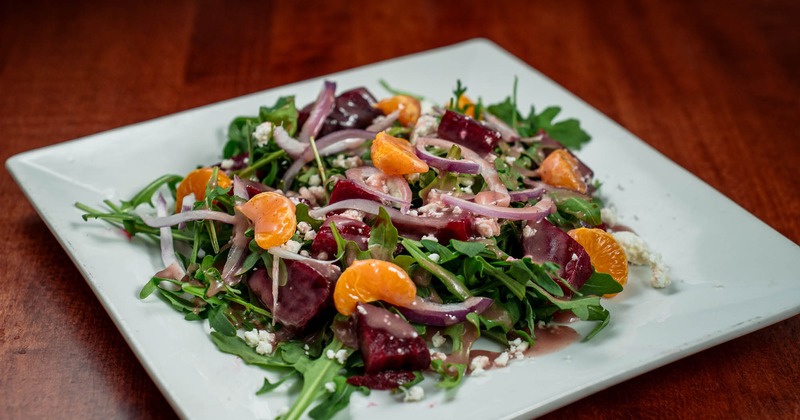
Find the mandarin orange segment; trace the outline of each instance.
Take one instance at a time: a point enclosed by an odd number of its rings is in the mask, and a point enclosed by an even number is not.
[[[255,237],[256,242],[262,249],[266,249],[284,244],[294,235],[297,226],[295,208],[295,204],[285,196],[274,192],[263,192],[251,198],[247,203],[237,206],[238,210],[254,223]]]
[[[381,100],[375,106],[387,115],[399,109],[398,121],[405,126],[412,126],[416,123],[421,113],[421,108],[420,101],[413,97],[405,95],[398,95]]]
[[[395,305],[405,307],[411,305],[416,296],[416,286],[406,272],[400,267],[390,262],[379,260],[370,259],[366,260],[357,260],[344,271],[337,281],[333,295],[334,303],[338,312],[347,316],[351,315],[355,310],[357,303],[366,303],[380,300]]]
[[[196,201],[202,201],[205,197],[205,191],[213,173],[213,168],[199,168],[189,173],[180,183],[176,191],[176,213],[181,211],[183,199],[188,195],[193,193]],[[232,183],[231,179],[223,172],[217,171],[217,185],[222,188],[229,188]]]
[[[585,249],[589,256],[591,262],[597,272],[609,274],[615,280],[623,286],[626,284],[628,275],[628,266],[626,254],[620,244],[616,241],[612,235],[602,229],[592,228],[578,228],[566,232]],[[604,297],[612,297],[617,294],[608,294]]]
[[[475,118],[475,109],[476,107],[474,102],[470,100],[467,96],[463,94],[459,96],[456,109],[464,110],[464,115],[471,116],[469,117]],[[451,107],[452,101],[451,99],[446,106]]]
[[[423,173],[427,172],[429,168],[427,164],[418,157],[417,157],[412,145],[406,140],[389,135],[384,132],[379,132],[373,142],[371,149],[371,155],[374,166],[383,172],[388,175],[403,175],[415,173]]]
[[[539,170],[542,181],[553,186],[563,188],[582,193],[586,193],[587,187],[580,173],[577,159],[564,149],[558,149],[549,154],[541,164]]]

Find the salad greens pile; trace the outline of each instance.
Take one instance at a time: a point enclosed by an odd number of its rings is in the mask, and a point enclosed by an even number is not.
[[[291,408],[279,417],[293,420],[306,413],[313,419],[329,418],[347,406],[352,393],[389,388],[406,396],[428,373],[441,389],[457,388],[471,369],[469,351],[477,336],[508,347],[511,340],[520,339],[536,347],[536,330],[565,310],[597,325],[584,339],[589,340],[607,325],[611,316],[601,303],[601,295],[621,292],[622,286],[608,274],[597,272],[588,264],[581,280],[574,263],[582,250],[559,233],[579,227],[604,227],[599,213],[604,204],[592,194],[600,186],[587,177],[588,191],[579,193],[543,183],[537,170],[549,153],[557,149],[578,149],[591,138],[574,119],[555,121],[561,109],[552,106],[537,113],[532,106],[525,117],[518,109],[516,80],[512,95],[496,104],[471,103],[459,81],[448,104],[420,114],[417,126],[400,124],[395,113],[375,113],[375,100],[367,90],[352,90],[335,97],[324,94],[305,109],[297,107],[294,96],[281,97],[271,106],[262,106],[256,115],[236,117],[230,124],[221,162],[213,165],[203,194],[182,201],[176,192],[184,176],[167,174],[153,181],[128,201],[106,202],[103,210],[76,202],[85,220],[98,219],[162,246],[165,268],[145,283],[138,298],[158,297],[191,321],[207,321],[212,329],[210,338],[220,351],[240,357],[245,363],[281,373],[278,381],[265,380],[257,395],[272,392],[283,384],[301,380],[302,387]],[[336,284],[336,277],[358,260],[381,260],[400,266],[416,285],[416,298],[435,307],[432,313],[421,314],[379,301],[370,303],[408,322],[428,344],[435,333],[448,339],[441,358],[419,353],[413,357],[429,359],[428,368],[405,372],[402,366],[376,373],[369,371],[370,355],[365,353],[360,315],[345,316],[334,311],[330,295]],[[345,130],[364,136],[374,124],[383,121],[382,133],[406,140],[436,135],[435,125],[450,113],[499,139],[483,157],[501,181],[495,186],[484,174],[432,168],[422,174],[404,176],[411,199],[399,209],[369,189],[349,193],[335,190],[353,178],[352,168],[372,168],[370,144],[376,133],[366,135],[358,145],[334,149],[338,143],[324,140]],[[236,208],[263,191],[280,192],[293,200],[298,230],[281,250],[259,248],[253,226]],[[301,264],[311,267],[315,283],[329,286],[315,305],[298,301],[296,310],[315,312],[307,322],[291,325],[272,312],[278,304],[278,290],[286,297]],[[508,215],[551,199],[554,207],[538,218],[491,217],[498,203],[459,209],[435,201],[440,194],[471,202],[479,192],[499,188],[511,196]],[[471,143],[455,141],[450,149],[427,147],[428,153],[458,165],[466,162]],[[349,222],[330,217],[327,207],[339,193],[362,214]],[[552,241],[547,247],[569,249],[566,259],[553,255],[537,258],[533,240]],[[434,231],[424,231],[426,218],[445,217],[454,222]],[[270,276],[271,290],[268,294],[254,285],[254,273]],[[357,207],[367,199],[381,203],[377,211]],[[541,235],[534,222],[554,227],[558,232]],[[168,216],[164,201],[178,201],[176,214]],[[472,297],[487,303],[480,311],[466,304]],[[389,92],[416,100],[422,97],[394,90],[382,81]],[[435,128],[419,135],[425,115]],[[410,373],[392,383],[391,372]],[[368,107],[351,106],[356,98],[366,101]],[[359,127],[346,125],[359,118],[367,121]],[[397,214],[418,218],[419,226]],[[222,175],[233,180],[230,186],[220,181]],[[376,191],[387,193],[385,183]],[[417,321],[430,318],[433,324]]]

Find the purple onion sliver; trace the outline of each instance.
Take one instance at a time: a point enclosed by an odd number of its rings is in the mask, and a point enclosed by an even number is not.
[[[469,160],[462,160],[450,159],[436,156],[426,150],[424,142],[418,142],[416,144],[416,155],[422,160],[432,167],[442,170],[459,173],[468,174],[479,174],[481,166],[476,162]]]
[[[462,302],[454,303],[440,304],[424,300],[418,297],[407,307],[396,307],[409,321],[432,326],[439,326],[443,327],[459,323],[465,321],[468,314],[473,313],[480,314],[490,307],[493,302],[492,298],[484,297],[471,297]]]
[[[376,168],[367,166],[348,169],[345,173],[346,177],[356,183],[357,186],[382,199],[405,206],[410,206],[412,198],[412,193],[409,185],[404,178],[397,176],[390,177],[385,175]],[[382,177],[382,181],[391,189],[392,187],[398,194],[397,196],[383,192],[383,190],[370,186],[365,182],[365,178],[377,175]]]
[[[381,118],[379,116],[379,121],[373,123],[365,129],[368,131],[377,132],[386,130],[392,126],[399,116],[400,111],[398,109],[385,116]]]
[[[316,137],[319,133],[327,117],[334,108],[336,83],[325,80],[322,90],[319,95],[311,110],[308,118],[302,128],[299,137],[300,142],[308,143],[311,137]]]
[[[183,212],[165,217],[154,217],[146,215],[140,215],[143,221],[147,226],[160,228],[170,226],[189,221],[200,220],[212,220],[230,224],[232,224],[236,221],[234,216],[223,212],[210,210],[192,210],[194,211]]]
[[[451,206],[457,206],[472,213],[489,217],[513,220],[540,220],[553,212],[555,208],[554,204],[550,198],[546,196],[535,205],[530,207],[515,208],[493,205],[484,205],[469,201],[449,195],[442,195],[441,199],[443,203]]]
[[[310,147],[308,143],[303,143],[293,138],[288,134],[282,126],[276,126],[273,131],[273,138],[278,146],[285,151],[292,159],[296,159],[299,157]]]
[[[160,227],[160,241],[162,261],[165,267],[169,267],[172,263],[176,262],[171,227]],[[156,198],[155,206],[156,208],[156,213],[158,217],[167,217],[167,206],[166,201],[161,193],[159,193]]]

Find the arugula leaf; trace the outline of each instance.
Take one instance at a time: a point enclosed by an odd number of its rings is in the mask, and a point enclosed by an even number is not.
[[[299,419],[306,410],[322,393],[327,392],[324,387],[326,383],[332,381],[336,376],[341,366],[335,358],[331,359],[323,356],[311,361],[303,372],[303,386],[301,391],[288,412],[281,418],[284,420],[294,420]],[[336,352],[343,348],[342,344],[339,340],[334,338],[323,351],[323,355],[330,351]]]
[[[236,336],[236,329],[228,318],[225,312],[228,308],[228,304],[223,304],[210,309],[208,318],[210,326],[216,331],[226,336]]]
[[[295,105],[295,100],[294,96],[289,96],[285,97],[280,97],[272,107],[262,106],[259,111],[259,118],[261,122],[270,122],[277,126],[282,126],[290,136],[294,136],[297,129],[298,119],[298,111]]]
[[[586,295],[593,295],[600,296],[607,294],[619,293],[623,290],[623,286],[615,280],[611,275],[604,273],[600,273],[595,271],[590,277],[584,285],[580,288],[579,293]]]
[[[366,395],[370,395],[370,389],[362,386],[357,387],[346,383],[346,377],[339,375],[333,378],[333,382],[336,387],[335,392],[331,393],[318,405],[309,412],[309,417],[316,420],[327,419],[333,418],[335,414],[348,406],[350,401],[351,394],[357,390]]]
[[[295,367],[298,362],[290,364],[283,360],[280,356],[276,356],[277,352],[272,355],[262,355],[256,352],[255,349],[247,345],[244,340],[236,336],[228,336],[213,330],[210,334],[212,341],[220,351],[240,357],[245,363],[265,367]]]
[[[268,378],[264,378],[264,382],[261,388],[257,392],[256,390],[256,395],[262,395],[271,392],[276,389],[281,385],[287,380],[295,376],[298,371],[294,371],[284,376],[277,381],[273,383],[268,380]]]
[[[450,363],[445,364],[443,360],[432,360],[431,365],[431,370],[432,370],[440,375],[440,380],[436,385],[436,387],[444,389],[453,389],[458,387],[461,383],[465,375],[467,366],[466,364]]]
[[[371,229],[368,244],[368,249],[372,258],[391,262],[393,258],[394,251],[397,247],[398,235],[398,231],[393,225],[390,216],[384,207],[380,207],[378,216]]]
[[[306,204],[301,202],[296,205],[296,219],[297,223],[304,222],[308,223],[315,230],[319,229],[323,222],[319,220],[312,218],[309,214],[309,208]]]
[[[406,250],[415,260],[420,266],[441,280],[447,289],[454,295],[463,301],[472,296],[470,292],[459,278],[454,274],[432,260],[419,249],[414,243],[414,241],[404,238],[401,243]]]
[[[550,194],[556,204],[558,212],[564,214],[571,216],[592,226],[597,226],[602,224],[601,213],[602,203],[598,198],[593,198],[589,201],[573,196],[567,196],[556,191]],[[572,223],[573,225],[577,226],[581,223]]]
[[[486,244],[479,242],[469,242],[452,239],[451,238],[450,243],[454,250],[459,252],[469,257],[474,257],[480,254],[486,250]]]

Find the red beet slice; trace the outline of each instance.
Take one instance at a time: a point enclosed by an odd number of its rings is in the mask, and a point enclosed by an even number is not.
[[[437,131],[438,137],[464,146],[482,155],[491,152],[497,144],[502,138],[501,134],[476,120],[468,116],[447,110],[442,118]]]
[[[398,315],[376,306],[359,303],[356,311],[359,346],[365,366],[365,373],[370,374],[390,370],[404,370],[413,371],[429,368],[431,360],[429,351],[422,337],[417,334],[413,327]]]
[[[355,181],[348,179],[343,179],[336,183],[331,193],[329,204],[331,204],[348,199],[364,199],[379,202],[381,201],[378,196],[366,190],[360,186]]]
[[[339,215],[335,215],[327,218],[318,231],[311,245],[311,254],[316,258],[320,258],[320,253],[325,253],[328,259],[332,259],[337,250],[337,245],[330,226],[331,222],[333,222],[341,236],[346,240],[354,241],[358,245],[361,250],[367,250],[371,228],[365,223]]]
[[[371,374],[350,376],[347,380],[347,383],[356,386],[364,386],[374,390],[389,390],[397,388],[405,383],[413,381],[415,378],[415,374],[411,371],[404,371],[390,370]]]
[[[592,273],[592,266],[588,255],[582,246],[563,231],[546,220],[546,218],[527,225],[531,228],[530,235],[523,234],[522,243],[525,256],[529,256],[536,263],[554,262],[561,266],[559,276],[565,280],[576,290],[583,286]],[[562,284],[562,289],[567,297],[571,296],[572,292]]]
[[[253,272],[248,279],[248,285],[261,301],[273,314],[276,320],[285,326],[301,330],[307,326],[312,320],[332,307],[332,296],[334,282],[310,266],[300,261],[284,260],[286,265],[288,278],[287,284],[278,288],[278,310],[274,311],[273,305],[272,280],[266,269],[261,268]]]

